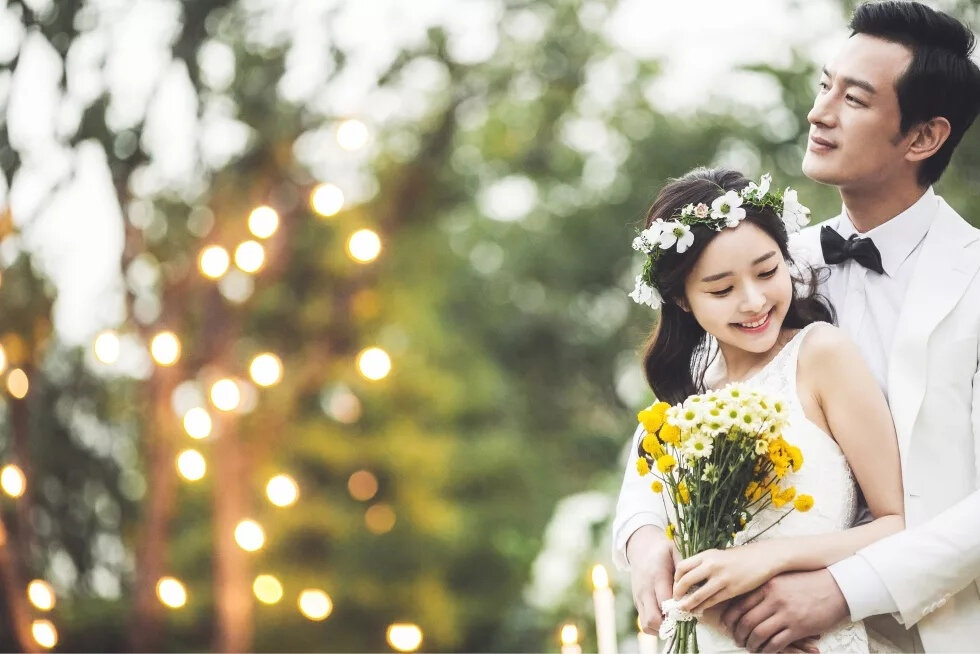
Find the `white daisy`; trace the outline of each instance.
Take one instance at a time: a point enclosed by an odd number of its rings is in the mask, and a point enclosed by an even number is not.
[[[694,238],[689,226],[683,224],[677,221],[673,221],[664,224],[666,227],[660,236],[659,244],[662,249],[669,249],[676,245],[677,253],[683,253],[693,244]]]
[[[788,188],[784,191],[783,198],[783,206],[782,219],[786,227],[788,233],[794,233],[799,231],[801,227],[806,226],[809,222],[810,209],[799,203],[798,198],[797,191]]]

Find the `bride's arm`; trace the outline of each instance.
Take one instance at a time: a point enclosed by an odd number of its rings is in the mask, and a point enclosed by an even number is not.
[[[725,550],[711,550],[682,561],[676,570],[675,597],[682,597],[697,584],[704,584],[685,599],[685,607],[699,611],[751,590],[779,573],[824,568],[853,554],[868,544],[904,529],[902,484],[898,446],[890,413],[883,395],[857,348],[845,334],[836,328],[820,326],[811,330],[801,348],[799,367],[800,390],[811,389],[828,428],[839,444],[862,490],[874,520],[866,524],[840,532],[819,535],[771,539]]]

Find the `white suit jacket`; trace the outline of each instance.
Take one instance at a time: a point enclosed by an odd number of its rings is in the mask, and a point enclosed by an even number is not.
[[[916,626],[926,652],[980,651],[980,273],[980,234],[938,196],[938,209],[923,244],[902,308],[891,352],[888,374],[888,398],[899,441],[905,493],[906,530],[870,545],[857,553],[875,569],[889,590],[907,627]],[[632,464],[640,429],[634,436],[613,527],[613,561],[622,569],[628,568],[624,547],[630,535],[643,524],[666,525],[662,507]],[[805,230],[793,240],[794,257],[823,265],[818,225]]]

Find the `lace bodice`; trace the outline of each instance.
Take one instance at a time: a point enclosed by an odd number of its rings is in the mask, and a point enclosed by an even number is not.
[[[797,491],[814,497],[814,507],[807,513],[793,512],[781,522],[761,535],[759,540],[842,531],[850,527],[857,511],[857,486],[846,459],[835,440],[805,416],[797,391],[797,363],[800,348],[807,334],[825,323],[814,323],[800,330],[762,370],[742,383],[746,385],[783,398],[789,408],[789,423],[782,433],[788,442],[799,447],[803,454],[804,462],[801,468],[785,478]],[[868,636],[861,622],[846,624],[823,636],[817,646],[821,652],[869,652]],[[729,637],[703,625],[698,626],[699,649],[704,652],[742,652]],[[738,533],[736,545],[741,544],[776,522],[788,509],[771,507],[756,515],[745,531]]]

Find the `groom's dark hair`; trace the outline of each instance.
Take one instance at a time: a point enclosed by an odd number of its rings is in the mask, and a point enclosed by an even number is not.
[[[980,70],[970,57],[975,45],[975,36],[968,27],[953,17],[916,2],[890,0],[863,4],[856,9],[849,26],[853,34],[863,34],[903,45],[912,51],[912,59],[907,69],[895,83],[901,117],[901,131],[904,135],[913,126],[940,116],[949,120],[951,130],[948,139],[936,153],[921,163],[917,181],[925,187],[937,181],[948,165],[954,150],[980,110]]]

